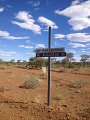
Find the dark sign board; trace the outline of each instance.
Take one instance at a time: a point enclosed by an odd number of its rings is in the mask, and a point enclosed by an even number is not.
[[[36,57],[62,57],[66,56],[66,52],[52,52],[54,53],[50,52],[46,52],[48,53],[36,53]]]
[[[38,49],[34,50],[34,52],[39,53],[44,53],[51,52],[49,53],[54,52],[64,52],[66,50],[63,48],[41,48],[43,49]]]

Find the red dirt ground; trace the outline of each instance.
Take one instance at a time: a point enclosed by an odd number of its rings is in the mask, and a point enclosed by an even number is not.
[[[47,106],[47,76],[44,80],[41,75],[41,70],[24,69],[12,66],[7,66],[9,67],[4,67],[4,69],[0,69],[0,87],[4,87],[4,92],[0,92],[0,120],[89,120],[90,118],[90,75],[77,74],[71,73],[67,73],[53,72],[52,70],[51,90],[51,106],[49,109]],[[41,80],[40,84],[37,88],[33,89],[26,89],[18,87],[21,86],[31,75],[36,76]],[[70,82],[70,80],[85,80],[87,84],[84,86],[80,88],[73,88],[69,86]]]

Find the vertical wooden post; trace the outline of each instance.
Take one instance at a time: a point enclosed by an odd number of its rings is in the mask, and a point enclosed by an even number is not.
[[[52,58],[48,57],[48,99],[47,103],[48,101],[48,106],[50,106],[51,95],[50,90],[51,84],[50,86],[51,76],[51,59]],[[48,45],[49,50],[51,47],[51,27],[49,27],[49,32]]]

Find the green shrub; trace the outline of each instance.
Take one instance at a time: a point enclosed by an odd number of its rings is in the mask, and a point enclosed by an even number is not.
[[[72,80],[69,82],[69,86],[75,88],[80,88],[84,86],[87,82],[86,80]]]
[[[31,89],[33,89],[39,85],[39,81],[38,77],[31,77],[30,79],[23,83],[22,88]]]

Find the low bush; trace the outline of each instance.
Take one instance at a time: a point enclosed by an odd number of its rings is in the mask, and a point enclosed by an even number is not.
[[[28,89],[33,89],[39,85],[39,81],[38,77],[31,77],[30,79],[23,83],[24,84],[20,87]]]
[[[63,68],[59,68],[59,72],[65,72],[66,71],[65,68],[61,67]]]
[[[87,81],[85,80],[72,80],[69,82],[69,86],[75,88],[80,88],[86,85],[84,84],[87,84]]]

